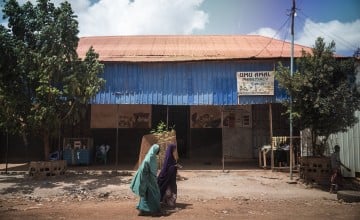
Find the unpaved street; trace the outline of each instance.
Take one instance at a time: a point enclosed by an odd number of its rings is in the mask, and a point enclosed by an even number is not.
[[[324,189],[311,187],[296,181],[298,175],[294,175],[294,181],[290,182],[288,173],[257,169],[238,169],[225,172],[221,170],[179,170],[177,209],[171,210],[163,210],[164,214],[156,218],[167,219],[360,219],[360,203],[346,203],[337,200],[336,194],[330,194]],[[153,217],[138,217],[135,207],[138,199],[128,188],[134,171],[113,170],[101,171],[73,171],[69,170],[66,175],[50,177],[43,179],[34,179],[22,174],[0,175],[0,219],[116,219],[144,219]]]

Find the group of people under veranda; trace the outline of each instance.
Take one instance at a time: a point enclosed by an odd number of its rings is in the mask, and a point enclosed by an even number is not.
[[[161,214],[161,206],[166,206],[170,208],[174,208],[176,204],[177,194],[177,186],[176,182],[177,170],[180,165],[178,165],[175,155],[176,151],[176,144],[169,144],[166,150],[164,162],[158,175],[158,165],[157,156],[160,152],[160,148],[158,144],[154,144],[148,151],[144,159],[140,165],[131,182],[130,187],[133,192],[140,197],[140,200],[136,207],[139,211],[139,215],[154,215]]]

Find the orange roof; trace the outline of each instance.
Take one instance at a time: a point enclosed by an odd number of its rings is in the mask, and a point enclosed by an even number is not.
[[[137,36],[106,36],[84,37],[80,38],[77,50],[80,57],[84,57],[91,45],[99,55],[99,61],[105,61],[143,62],[172,61],[210,60],[238,59],[261,58],[290,58],[290,43],[266,37],[254,35],[141,35]],[[308,52],[311,52],[311,48],[299,45],[294,45],[294,56],[299,57],[303,49]]]

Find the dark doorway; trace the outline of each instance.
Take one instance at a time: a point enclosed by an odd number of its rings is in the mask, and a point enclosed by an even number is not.
[[[190,109],[189,106],[174,106],[156,105],[152,105],[152,129],[156,128],[157,125],[162,121],[167,124],[169,128],[175,127],[176,133],[176,137],[177,141],[178,153],[180,158],[188,158],[188,144],[189,122],[189,113]]]

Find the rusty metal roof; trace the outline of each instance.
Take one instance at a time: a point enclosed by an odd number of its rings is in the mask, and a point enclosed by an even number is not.
[[[77,50],[79,57],[83,58],[91,45],[99,55],[99,61],[106,61],[141,62],[180,61],[207,60],[247,59],[257,58],[261,59],[274,58],[290,58],[290,50],[291,43],[257,35],[140,35],[138,36],[104,36],[84,37],[80,38]],[[312,48],[294,44],[294,57],[300,57],[302,49],[310,53]]]

